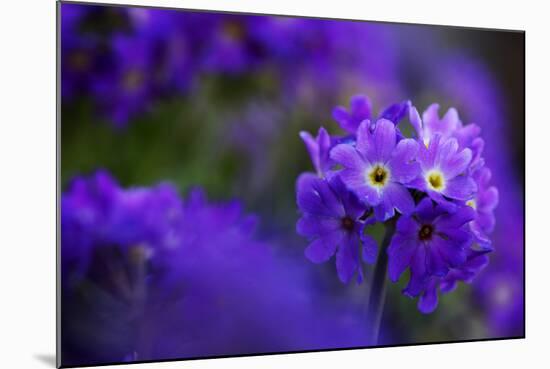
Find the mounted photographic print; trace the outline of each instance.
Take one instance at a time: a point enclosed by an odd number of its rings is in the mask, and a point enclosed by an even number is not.
[[[65,367],[453,342],[524,337],[524,325],[525,33],[514,31],[159,8],[60,2],[58,6],[58,170],[59,174],[58,317],[58,365]]]

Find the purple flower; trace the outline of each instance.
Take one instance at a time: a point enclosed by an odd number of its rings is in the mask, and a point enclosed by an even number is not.
[[[457,110],[453,108],[449,108],[445,115],[441,119],[438,114],[439,108],[439,104],[432,104],[423,112],[421,120],[416,107],[411,107],[411,111],[410,115],[412,124],[416,131],[417,137],[424,142],[427,147],[434,135],[439,135],[445,139],[455,137],[460,142],[460,148],[469,147],[474,139],[478,137],[481,130],[476,124],[468,124],[465,127],[459,117]]]
[[[350,108],[348,112],[345,107],[341,106],[334,108],[332,113],[333,117],[338,123],[342,129],[351,134],[355,134],[361,122],[371,119],[371,104],[367,96],[357,95],[350,98]]]
[[[181,230],[182,223],[181,202],[174,187],[167,184],[161,184],[156,187],[147,189],[137,188],[122,190],[113,178],[106,171],[99,171],[89,178],[76,177],[71,183],[67,192],[63,195],[61,203],[62,243],[61,250],[64,276],[71,279],[80,277],[84,274],[93,256],[93,252],[100,247],[110,247],[115,245],[125,252],[138,248],[145,250],[147,254],[155,255],[155,260],[163,253],[180,246],[183,241]]]
[[[304,142],[311,158],[314,167],[319,177],[324,177],[330,169],[332,162],[329,156],[329,152],[331,147],[331,139],[327,131],[321,126],[315,139],[309,133],[304,131],[300,132],[300,136]]]
[[[145,40],[151,52],[154,56],[155,71],[153,79],[158,86],[162,93],[177,92],[187,93],[193,81],[196,70],[196,63],[193,57],[194,50],[192,42],[193,30],[198,25],[193,16],[182,16],[181,12],[170,11],[159,9],[131,8],[127,10],[134,32],[131,37],[137,40]]]
[[[455,205],[451,203],[448,199],[464,201],[470,200],[474,195],[477,187],[475,182],[468,173],[468,168],[472,159],[472,153],[470,149],[465,149],[459,150],[458,141],[454,138],[445,139],[439,134],[437,134],[430,139],[428,146],[421,144],[419,145],[418,160],[421,169],[418,178],[411,183],[411,186],[426,193],[435,201],[452,209]]]
[[[484,140],[478,137],[481,131],[479,126],[472,123],[464,125],[460,119],[456,109],[450,108],[441,119],[438,114],[439,108],[439,104],[432,104],[424,112],[421,119],[417,109],[412,105],[409,111],[409,117],[414,129],[415,129],[417,138],[425,144],[425,146],[429,146],[430,141],[436,136],[440,136],[443,141],[454,137],[457,141],[459,149],[469,148],[472,152],[472,157],[471,166],[472,170],[480,167],[484,165],[484,161],[481,157],[484,146]]]
[[[469,230],[468,223],[473,220],[475,216],[472,208],[468,206],[462,206],[453,213],[449,213],[441,207],[433,203],[431,199],[427,197],[419,203],[413,214],[401,217],[397,222],[396,230],[387,251],[389,258],[388,270],[390,279],[395,283],[406,269],[410,267],[410,280],[403,293],[408,296],[415,297],[422,293],[429,293],[425,298],[432,303],[422,302],[419,307],[421,311],[429,312],[435,308],[431,292],[435,285],[432,277],[446,277],[451,269],[463,266],[467,259],[467,251],[472,244],[473,238]]]
[[[366,120],[372,120],[372,109],[370,101],[365,95],[356,95],[351,97],[350,102],[350,108],[348,112],[344,106],[338,106],[334,108],[332,114],[334,119],[337,121],[341,128],[350,134],[355,135],[361,123]],[[404,118],[407,114],[411,105],[409,101],[393,104],[383,110],[377,120],[384,119],[391,121],[396,124]],[[398,131],[399,138],[402,138],[400,132]]]
[[[414,162],[418,149],[418,145],[413,139],[403,139],[397,142],[395,125],[389,120],[382,119],[377,122],[374,132],[370,132],[370,125],[368,121],[363,121],[358,128],[356,145],[341,144],[333,148],[331,152],[331,158],[337,163],[342,165],[344,169],[338,173],[346,185],[351,190],[366,204],[373,207],[377,220],[383,221],[393,216],[395,208],[402,214],[410,213],[414,208],[414,200],[405,185],[417,177],[419,172],[418,164]]]
[[[107,172],[99,172],[92,176],[75,178],[62,197],[62,279],[69,278],[71,283],[64,283],[61,296],[63,309],[62,332],[63,365],[99,364],[124,359],[129,361],[244,354],[365,345],[365,333],[356,328],[362,326],[364,315],[360,306],[325,296],[326,287],[310,280],[309,270],[282,253],[283,247],[259,239],[255,233],[258,217],[246,213],[240,201],[211,202],[200,188],[192,190],[186,198],[181,198],[172,186],[163,183],[154,187],[121,188]]]
[[[346,283],[350,281],[357,270],[359,283],[363,280],[362,269],[359,258],[359,254],[361,247],[361,236],[363,229],[361,218],[367,209],[353,193],[349,192],[338,176],[327,181],[307,173],[300,176],[297,183],[297,202],[302,214],[297,224],[297,231],[300,235],[310,238],[311,242],[305,251],[307,258],[316,263],[321,263],[326,261],[336,254],[336,265],[338,274],[342,282]],[[363,238],[363,259],[368,262],[373,262],[376,255],[376,242],[366,234]]]

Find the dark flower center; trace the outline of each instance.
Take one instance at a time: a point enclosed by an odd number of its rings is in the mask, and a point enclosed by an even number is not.
[[[342,218],[342,227],[347,230],[349,231],[353,230],[355,223],[350,217],[346,216],[347,217]]]
[[[420,228],[418,235],[420,240],[427,240],[431,239],[432,235],[434,230],[432,225],[426,224]]]

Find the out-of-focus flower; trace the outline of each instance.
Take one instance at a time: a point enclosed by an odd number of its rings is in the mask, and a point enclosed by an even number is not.
[[[119,127],[124,126],[131,117],[148,109],[154,89],[155,67],[149,39],[128,37],[129,36],[120,35],[113,38],[112,44],[113,52],[113,63],[108,71],[94,81],[94,94],[102,110],[107,113],[111,120]]]
[[[64,4],[61,8],[60,19],[61,30],[60,37],[62,49],[61,50],[61,92],[64,99],[70,100],[76,95],[82,94],[87,92],[89,88],[89,84],[98,69],[99,60],[98,39],[88,33],[84,33],[80,26],[87,13],[86,8],[76,4]]]
[[[274,87],[280,91],[282,100],[313,104],[338,97],[334,84],[350,90],[378,83],[380,92],[389,86],[397,86],[395,79],[396,61],[391,57],[393,50],[387,34],[381,31],[379,26],[352,22],[247,15],[194,13],[162,9],[118,8],[119,22],[115,22],[108,33],[93,23],[86,24],[86,33],[80,32],[83,18],[90,13],[91,7],[79,4],[63,4],[61,8],[65,19],[62,23],[62,42],[64,95],[90,96],[89,83],[102,79],[110,87],[91,94],[99,101],[103,113],[118,126],[124,126],[128,120],[147,109],[161,97],[189,93],[194,88],[201,88],[203,77],[214,78],[225,76],[233,78],[245,78],[253,74],[260,73],[273,82]],[[132,59],[143,60],[146,54],[150,64],[144,77],[138,78],[136,72],[123,83],[115,83],[121,73],[112,70],[122,71],[137,66],[128,62],[128,51],[121,51],[121,38],[136,48]],[[123,108],[105,107],[108,101],[119,101]],[[144,96],[135,96],[139,85],[150,92]],[[94,17],[107,17],[107,12],[98,12]],[[381,50],[375,56],[371,49]],[[128,90],[129,85],[133,91],[131,95]],[[101,64],[97,59],[101,53]]]
[[[167,184],[149,188],[121,188],[107,172],[99,172],[89,178],[75,178],[62,198],[62,276],[64,280],[62,295],[63,365],[77,365],[142,360],[169,359],[313,349],[323,349],[365,345],[364,330],[356,330],[364,318],[361,307],[327,300],[310,281],[307,270],[275,252],[275,245],[258,239],[254,233],[259,218],[245,213],[239,201],[216,203],[207,200],[203,190],[195,189],[185,199],[181,199],[173,187]]]

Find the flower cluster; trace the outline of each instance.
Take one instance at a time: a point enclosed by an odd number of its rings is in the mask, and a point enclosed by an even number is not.
[[[165,183],[150,187],[123,188],[105,170],[88,177],[75,177],[61,198],[61,220],[62,332],[64,365],[99,364],[120,361],[151,360],[268,352],[364,345],[364,332],[356,330],[364,316],[359,306],[336,304],[316,290],[302,264],[273,251],[276,245],[259,239],[255,234],[258,217],[244,213],[242,204],[236,200],[218,203],[209,201],[201,189],[193,189],[186,198],[181,198],[174,186]],[[281,324],[285,325],[285,335],[278,332]]]
[[[61,9],[61,64],[62,94],[65,102],[76,96],[91,96],[101,112],[118,127],[125,126],[130,119],[148,110],[153,103],[164,97],[188,95],[212,78],[226,78],[232,80],[262,73],[256,80],[267,80],[281,89],[292,99],[299,95],[309,95],[312,91],[304,91],[304,86],[309,86],[313,80],[317,90],[333,91],[332,85],[343,82],[352,73],[355,81],[376,78],[387,82],[394,73],[396,64],[389,50],[376,57],[371,57],[370,50],[381,46],[384,35],[374,25],[360,25],[355,22],[325,21],[307,19],[178,11],[166,9],[118,8],[77,4],[62,4]]]
[[[418,308],[425,313],[431,312],[437,307],[438,291],[445,293],[453,290],[458,280],[469,283],[488,262],[486,254],[492,250],[490,235],[495,225],[494,210],[498,202],[498,190],[489,183],[491,174],[482,156],[484,145],[477,124],[463,124],[456,110],[451,107],[443,117],[439,117],[437,104],[430,105],[421,116],[409,101],[391,106],[373,119],[370,101],[362,95],[351,98],[351,108],[336,107],[333,114],[346,136],[332,136],[322,127],[315,138],[306,132],[301,133],[317,173],[301,175],[297,183],[297,203],[302,215],[297,224],[297,232],[311,240],[304,254],[313,262],[324,262],[336,253],[336,265],[341,281],[348,282],[356,273],[359,282],[363,279],[361,259],[367,263],[374,263],[378,252],[376,243],[366,229],[368,225],[381,222],[394,232],[388,245],[381,252],[387,252],[389,278],[395,283],[406,269],[410,270],[409,282],[403,293],[410,297],[419,297]],[[403,134],[406,128],[413,132],[409,138]],[[403,126],[407,117],[410,127]]]

